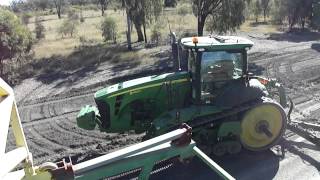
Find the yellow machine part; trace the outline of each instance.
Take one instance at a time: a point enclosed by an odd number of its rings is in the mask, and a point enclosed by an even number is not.
[[[286,124],[286,116],[285,112],[281,106],[276,103],[272,102],[264,102],[250,110],[245,114],[241,122],[241,130],[240,139],[242,144],[246,149],[255,151],[264,150],[269,148],[274,145],[277,141],[282,135],[285,130]],[[269,136],[261,130],[262,125],[269,132],[270,132]]]

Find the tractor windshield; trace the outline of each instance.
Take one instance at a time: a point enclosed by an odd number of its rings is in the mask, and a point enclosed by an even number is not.
[[[213,52],[203,52],[201,60],[201,99],[207,102],[210,97],[214,98],[216,92],[226,81],[240,78],[243,74],[243,53],[239,52],[215,51]]]

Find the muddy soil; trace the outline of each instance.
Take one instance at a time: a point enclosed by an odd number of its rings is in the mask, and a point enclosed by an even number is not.
[[[87,104],[94,104],[93,98],[93,94],[96,90],[114,82],[137,77],[171,71],[172,69],[172,63],[168,57],[158,56],[151,61],[137,66],[131,66],[130,64],[113,66],[107,63],[102,64],[95,70],[80,78],[76,77],[77,73],[68,72],[66,78],[60,78],[52,80],[49,76],[43,77],[48,79],[31,78],[25,80],[19,85],[14,88],[24,129],[30,150],[33,154],[36,165],[48,161],[56,161],[69,155],[73,157],[75,161],[82,161],[102,153],[110,152],[125,146],[141,141],[143,134],[136,134],[129,132],[121,134],[112,134],[102,133],[97,130],[93,131],[82,130],[76,126],[75,118],[81,107]],[[246,37],[254,41],[255,45],[249,52],[249,65],[250,71],[256,74],[279,79],[284,85],[288,94],[292,99],[295,104],[296,109],[291,118],[301,120],[307,120],[319,123],[320,115],[320,42],[308,39],[298,38],[299,42],[295,40],[294,36],[272,39],[269,35],[249,33],[250,35],[243,33],[238,33],[238,35]],[[12,133],[10,131],[7,151],[15,147]],[[168,54],[169,47],[162,47],[161,52]],[[48,81],[49,79],[51,83],[44,83]]]

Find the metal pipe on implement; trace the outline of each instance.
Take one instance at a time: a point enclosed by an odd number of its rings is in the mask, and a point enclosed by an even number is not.
[[[203,161],[212,169],[217,173],[223,178],[227,180],[235,180],[235,178],[233,177],[228,173],[221,167],[210,158],[198,148],[196,147],[197,146],[193,147],[193,150],[196,155]]]
[[[182,128],[176,130],[160,136],[146,141],[126,148],[117,151],[97,158],[78,164],[74,165],[73,168],[74,173],[76,176],[84,173],[94,169],[114,162],[143,151],[151,148],[164,143],[167,142],[177,139],[187,132],[187,128]]]

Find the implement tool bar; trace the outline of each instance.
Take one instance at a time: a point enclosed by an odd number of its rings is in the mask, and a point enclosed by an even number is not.
[[[195,147],[197,146],[193,147],[193,152],[203,161],[212,169],[222,177],[227,180],[235,180],[235,178],[233,177],[228,173],[221,167],[210,158],[197,147]]]
[[[148,149],[164,143],[167,142],[177,139],[183,135],[187,130],[186,128],[182,128],[160,136],[132,146],[116,151],[112,153],[101,156],[101,157],[90,160],[73,166],[73,170],[75,175],[80,174],[111,163],[115,162],[124,158],[135,154]]]

